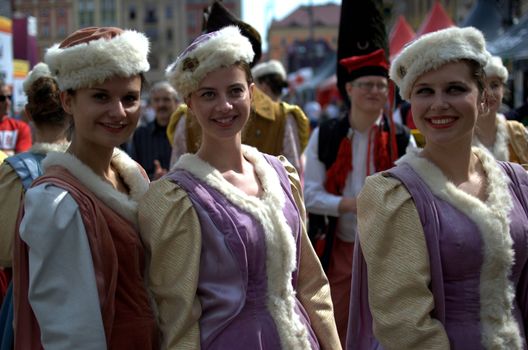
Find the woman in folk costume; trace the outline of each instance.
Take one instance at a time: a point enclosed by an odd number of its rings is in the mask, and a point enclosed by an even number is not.
[[[63,109],[71,115],[74,123],[71,144],[65,153],[49,152],[42,164],[45,172],[26,193],[14,249],[15,349],[35,349],[39,348],[62,349],[157,349],[157,327],[143,277],[145,257],[137,229],[137,201],[148,189],[148,180],[142,168],[116,147],[126,141],[135,128],[140,114],[140,96],[143,83],[143,73],[150,69],[147,59],[149,40],[141,33],[109,27],[89,27],[77,31],[46,51],[45,60],[58,82]]]
[[[182,96],[203,130],[201,144],[196,154],[184,154],[162,180],[153,183],[139,206],[140,231],[151,257],[148,273],[150,290],[155,300],[165,349],[339,349],[328,283],[305,232],[304,209],[298,175],[284,157],[277,158],[261,153],[255,148],[241,144],[242,129],[249,118],[253,84],[249,66],[254,54],[248,39],[241,35],[237,27],[230,26],[198,37],[167,70],[168,79]]]
[[[401,159],[396,167],[368,178],[358,200],[359,243],[354,260],[350,318],[347,345],[348,349],[526,349],[525,331],[528,318],[528,230],[528,175],[518,164],[498,162],[487,152],[471,145],[478,115],[486,109],[484,68],[489,58],[482,33],[474,28],[458,28],[454,27],[422,36],[404,49],[391,65],[390,76],[400,88],[401,97],[410,101],[415,124],[427,141],[423,150],[414,150]]]
[[[28,99],[25,109],[25,113],[34,126],[34,138],[35,142],[29,151],[17,154],[8,158],[0,167],[0,196],[4,204],[0,212],[0,220],[2,227],[0,238],[0,265],[10,276],[12,263],[12,250],[18,214],[25,190],[29,188],[33,180],[42,174],[41,161],[49,151],[64,152],[68,146],[67,131],[70,120],[66,113],[62,108],[60,100],[60,91],[56,80],[52,77],[48,67],[45,63],[38,63],[29,74],[23,85],[24,91]],[[2,305],[0,317],[0,332],[1,336],[0,349],[11,349],[13,344],[12,323],[13,319],[12,292],[11,286]]]
[[[475,130],[474,145],[482,147],[490,151],[497,160],[508,161],[519,163],[528,166],[528,133],[524,125],[519,122],[511,120],[506,120],[505,116],[499,112],[504,94],[506,84],[508,77],[508,71],[504,66],[500,57],[494,56],[489,61],[485,68],[488,95],[487,93],[488,108],[477,120],[477,124]]]

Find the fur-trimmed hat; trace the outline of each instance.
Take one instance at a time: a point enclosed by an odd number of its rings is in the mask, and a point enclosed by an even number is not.
[[[285,81],[287,77],[286,71],[284,67],[280,61],[276,60],[269,60],[269,61],[257,64],[256,66],[252,68],[252,74],[254,79],[257,79],[263,76],[271,74],[277,74]]]
[[[36,65],[33,68],[29,73],[26,79],[24,80],[23,85],[23,89],[26,95],[28,95],[29,91],[30,88],[35,81],[42,77],[52,77],[49,67],[45,63],[41,62]]]
[[[354,56],[342,59],[338,62],[348,71],[350,81],[363,76],[368,76],[372,75],[377,76],[388,77],[389,64],[383,49],[379,49],[377,50],[365,55]]]
[[[260,34],[255,28],[239,19],[222,4],[222,2],[215,0],[211,6],[205,11],[204,17],[203,30],[207,33],[220,30],[225,27],[235,25],[239,28],[242,35],[248,38],[252,46],[254,54],[254,58],[250,64],[251,68],[260,60],[262,53],[262,39]]]
[[[414,84],[418,77],[429,71],[434,70],[447,63],[457,61],[463,59],[474,60],[483,67],[487,64],[490,56],[485,47],[485,40],[482,34],[478,29],[471,27],[460,28],[456,27],[449,28],[426,34],[422,36],[404,48],[392,63],[389,74],[391,79],[397,84],[400,90],[400,94],[403,99],[409,100],[411,91]]]
[[[47,50],[44,59],[53,75],[56,75],[60,90],[75,89],[89,87],[103,82],[110,77],[115,76],[128,77],[148,71],[150,67],[147,58],[149,50],[149,42],[146,36],[139,32],[112,27],[90,27],[78,30],[70,35],[59,44],[55,44]]]
[[[201,35],[190,44],[166,70],[166,76],[168,80],[175,88],[181,98],[184,98],[197,89],[200,82],[209,73],[221,67],[227,67],[237,62],[242,61],[249,64],[253,59],[254,55],[251,44],[247,38],[241,34],[239,28],[235,26],[229,26],[217,31]]]
[[[489,60],[487,64],[484,68],[486,75],[488,78],[493,77],[498,77],[502,82],[504,84],[507,82],[508,78],[508,70],[503,64],[501,57],[497,56],[492,56]]]

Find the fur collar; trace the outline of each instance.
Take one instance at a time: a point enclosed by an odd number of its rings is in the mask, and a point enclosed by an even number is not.
[[[266,260],[268,291],[267,298],[267,306],[276,324],[281,340],[282,348],[287,349],[309,349],[308,332],[295,311],[295,292],[291,283],[292,274],[297,266],[296,255],[296,245],[290,228],[283,213],[285,198],[277,173],[258,150],[250,146],[242,145],[243,156],[254,165],[255,171],[263,187],[263,192],[260,198],[249,196],[224,179],[220,172],[194,154],[188,154],[182,155],[174,167],[186,170],[224,195],[231,202],[238,207],[248,212],[263,225],[266,245]]]
[[[509,161],[509,135],[507,129],[505,116],[502,114],[497,114],[496,118],[497,128],[495,140],[493,147],[490,149],[483,145],[478,138],[476,133],[473,139],[473,144],[478,147],[490,152],[497,160],[505,161]]]
[[[69,143],[63,143],[59,144],[55,143],[36,143],[29,149],[29,153],[30,152],[38,154],[46,154],[50,152],[65,152],[69,146]]]
[[[489,153],[475,146],[472,151],[478,156],[487,175],[488,184],[486,201],[484,202],[458,189],[454,184],[450,182],[435,164],[419,156],[419,150],[412,150],[398,162],[406,162],[415,170],[436,196],[450,203],[456,208],[469,217],[478,226],[483,242],[483,262],[480,279],[480,315],[482,331],[481,341],[485,349],[522,349],[519,327],[512,313],[515,289],[509,278],[514,259],[513,242],[509,232],[510,224],[509,215],[513,206],[510,192],[508,187],[509,179]]]
[[[129,195],[119,192],[110,184],[97,175],[86,165],[73,155],[69,153],[51,152],[47,155],[42,164],[44,169],[48,168],[55,165],[63,167],[79,180],[82,184],[92,191],[98,198],[124,218],[131,222],[137,227],[137,203],[140,198],[148,189],[148,181],[142,173],[137,163],[134,161],[125,153],[115,148],[111,162],[117,170],[130,189]]]

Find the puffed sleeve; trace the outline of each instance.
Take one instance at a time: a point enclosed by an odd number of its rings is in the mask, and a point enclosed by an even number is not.
[[[311,325],[317,337],[322,349],[327,349],[332,350],[341,348],[334,317],[333,308],[328,281],[324,273],[319,260],[308,238],[306,230],[306,217],[302,194],[302,188],[299,177],[294,167],[288,161],[285,157],[281,156],[279,158],[283,164],[288,174],[291,185],[293,195],[302,217],[301,246],[297,290],[297,296],[307,312],[310,318]]]
[[[199,220],[190,200],[184,190],[168,180],[164,179],[152,183],[145,196],[139,202],[139,223],[141,236],[148,251],[150,261],[147,272],[148,276],[148,285],[154,299],[158,313],[158,320],[162,333],[162,349],[200,349],[200,342],[199,321],[201,314],[201,307],[197,294],[201,247],[201,237]]]
[[[358,198],[358,225],[361,248],[367,264],[369,304],[373,319],[373,328],[375,336],[386,350],[393,349],[417,350],[426,349],[449,349],[449,342],[444,327],[438,320],[431,318],[430,314],[434,307],[434,299],[431,291],[428,287],[430,280],[429,258],[424,234],[420,219],[411,196],[404,186],[396,179],[378,174],[367,178],[365,185]]]
[[[24,189],[19,177],[11,166],[7,163],[3,163],[0,167],[0,197],[2,204],[0,211],[0,223],[2,223],[2,228],[0,231],[0,267],[11,267],[12,263],[12,250],[16,225],[20,203],[22,199]]]
[[[29,275],[29,284],[28,299],[40,327],[42,345],[46,349],[106,349],[106,341],[90,247],[81,215],[77,204],[67,191],[48,184],[42,184],[26,191],[24,202],[24,214],[19,229],[20,237],[28,245]]]

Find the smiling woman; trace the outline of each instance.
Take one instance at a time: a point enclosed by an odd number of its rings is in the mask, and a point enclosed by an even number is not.
[[[142,74],[149,69],[147,58],[150,43],[142,33],[114,28],[92,28],[77,30],[60,43],[47,50],[45,60],[59,85],[62,107],[73,119],[72,141],[66,153],[50,152],[43,161],[44,175],[38,179],[26,193],[15,243],[14,265],[15,315],[15,349],[53,348],[58,349],[80,349],[88,346],[99,349],[113,348],[126,349],[157,349],[157,325],[143,281],[145,255],[137,230],[137,201],[148,189],[148,180],[142,168],[116,147],[126,141],[135,128],[140,112],[139,98],[142,87]]]
[[[368,178],[358,200],[359,245],[355,255],[347,349],[376,349],[382,348],[405,349],[527,349],[525,330],[528,324],[528,254],[526,249],[528,220],[528,175],[519,165],[496,161],[488,152],[471,146],[477,117],[486,109],[484,68],[489,58],[482,33],[470,28],[451,28],[424,35],[404,49],[391,66],[390,76],[397,83],[403,98],[410,101],[414,120],[426,140],[425,149],[412,152],[399,160],[396,167]]]
[[[164,348],[177,349],[338,349],[340,345],[335,326],[327,281],[306,234],[304,220],[304,209],[299,178],[293,166],[283,157],[277,158],[260,153],[257,149],[241,144],[242,130],[249,117],[254,86],[249,65],[254,55],[250,42],[236,27],[226,27],[220,30],[199,36],[167,70],[169,80],[185,100],[203,130],[198,153],[182,155],[166,177],[153,183],[139,206],[140,232],[150,252],[149,286],[157,306]]]

